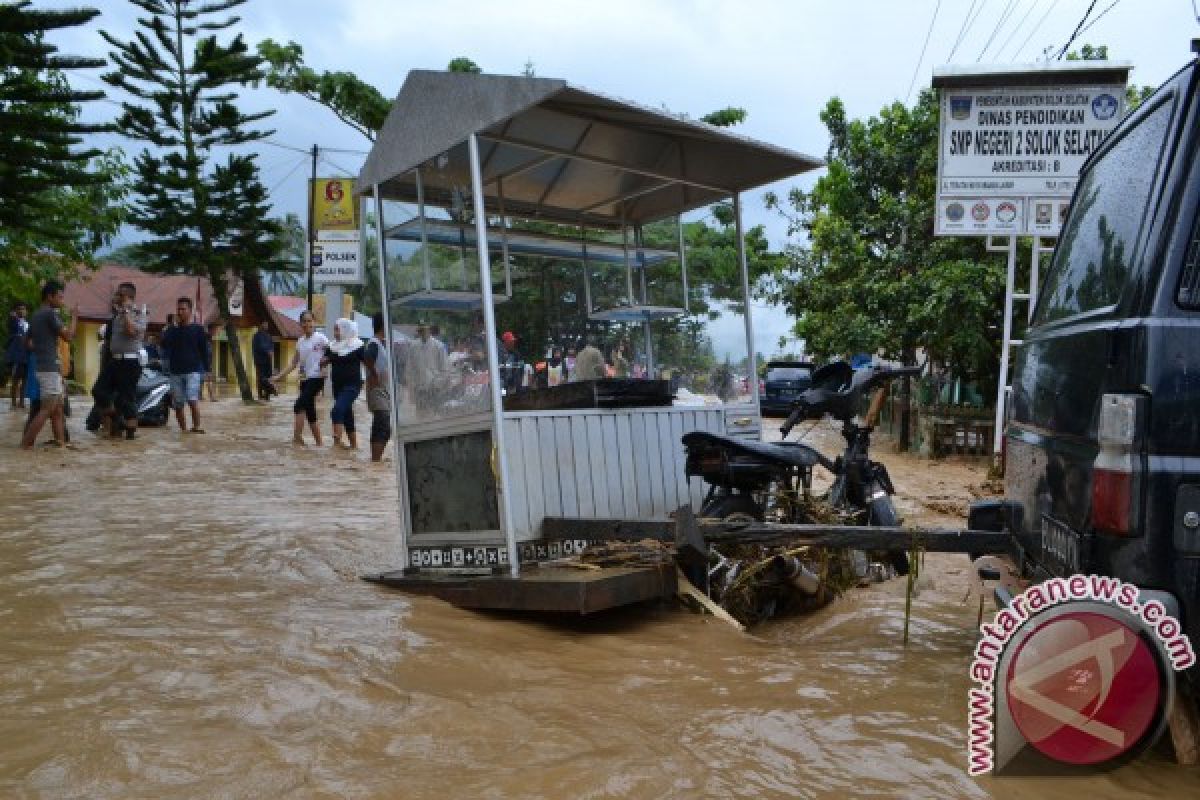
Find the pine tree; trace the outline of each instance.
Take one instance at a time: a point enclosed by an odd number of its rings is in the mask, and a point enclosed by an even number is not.
[[[80,147],[85,134],[106,130],[109,126],[80,123],[80,104],[103,97],[103,92],[74,90],[66,78],[70,70],[103,66],[104,60],[63,55],[45,40],[46,32],[86,24],[100,13],[94,9],[38,10],[26,1],[0,4],[0,160],[0,297],[28,299],[39,283],[49,277],[70,278],[120,227],[121,168],[120,158]]]
[[[240,33],[224,44],[216,36],[237,24],[241,18],[226,14],[246,0],[129,0],[145,12],[135,37],[125,42],[104,31],[101,36],[115,49],[110,55],[117,70],[103,76],[108,83],[125,91],[132,99],[124,103],[119,125],[125,135],[148,145],[135,159],[135,198],[129,221],[154,237],[140,246],[158,270],[206,276],[212,285],[224,325],[243,402],[254,402],[229,309],[230,278],[257,279],[258,272],[275,254],[278,225],[268,217],[267,193],[261,183],[254,153],[231,153],[219,164],[215,150],[247,144],[274,132],[253,127],[274,112],[242,113],[235,104],[238,95],[235,89],[262,79],[261,59],[249,51]]]
[[[44,42],[45,31],[84,24],[100,13],[96,10],[40,11],[30,9],[28,1],[0,7],[0,128],[6,133],[0,140],[0,226],[6,229],[37,228],[41,220],[38,213],[46,201],[39,196],[51,188],[91,183],[95,177],[86,170],[86,161],[99,152],[77,150],[82,135],[98,128],[78,123],[73,112],[74,104],[103,97],[103,92],[73,90],[66,82],[62,70],[103,66],[104,60],[57,55],[57,48]]]

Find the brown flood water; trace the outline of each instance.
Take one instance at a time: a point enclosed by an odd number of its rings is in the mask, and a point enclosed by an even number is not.
[[[1161,751],[1115,774],[1082,780],[971,779],[964,770],[967,664],[974,642],[975,599],[964,602],[966,560],[929,557],[933,583],[916,600],[911,644],[902,646],[903,582],[853,591],[820,613],[770,624],[744,637],[720,623],[663,606],[565,622],[474,613],[362,583],[356,574],[396,563],[393,472],[358,458],[290,447],[285,404],[249,410],[230,399],[205,405],[207,436],[182,436],[173,429],[145,431],[136,443],[100,441],[83,432],[80,413],[71,421],[79,451],[18,453],[18,414],[0,408],[0,798],[663,798],[724,797],[1105,798],[1195,796],[1200,772],[1175,767]],[[929,494],[962,499],[975,467],[918,465],[889,457],[910,517],[942,522],[918,501]]]

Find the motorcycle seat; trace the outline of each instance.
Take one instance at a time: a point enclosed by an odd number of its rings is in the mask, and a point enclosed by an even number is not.
[[[685,434],[682,438],[683,445],[689,450],[702,448],[723,449],[732,452],[764,459],[788,466],[803,467],[811,467],[826,460],[821,454],[807,445],[791,442],[770,443],[749,441],[728,436],[700,431]]]

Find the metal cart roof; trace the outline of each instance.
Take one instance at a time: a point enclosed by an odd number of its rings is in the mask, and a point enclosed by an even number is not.
[[[504,209],[506,214],[561,223],[608,227],[647,222],[709,205],[739,192],[822,166],[821,160],[667,112],[621,100],[556,79],[411,70],[358,177],[359,192],[366,194],[378,183],[383,198],[411,202],[417,201],[415,168],[421,166],[425,203],[447,206],[461,204],[470,178],[466,141],[473,133],[479,137],[485,200],[489,212]]]

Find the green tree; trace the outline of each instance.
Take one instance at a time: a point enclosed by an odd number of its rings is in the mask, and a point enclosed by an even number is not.
[[[466,57],[459,57],[452,59],[447,66],[447,71],[461,73],[472,73],[477,74],[482,72],[482,69],[472,60]]]
[[[133,100],[123,102],[120,128],[126,136],[149,145],[136,158],[135,198],[129,221],[152,237],[141,244],[142,252],[153,258],[157,270],[206,276],[212,285],[226,333],[243,402],[254,402],[229,309],[230,278],[256,279],[261,266],[272,263],[276,251],[279,226],[268,218],[268,194],[261,184],[254,152],[229,153],[221,163],[216,151],[247,144],[272,133],[253,126],[274,112],[242,113],[235,104],[238,87],[262,79],[261,58],[250,53],[240,34],[222,43],[216,34],[237,24],[238,17],[214,18],[243,4],[245,0],[214,0],[202,4],[188,0],[129,0],[147,14],[139,19],[140,30],[126,42],[105,31],[101,34],[114,49],[110,56],[118,69],[103,76],[106,81],[127,93]]]
[[[745,109],[734,107],[726,107],[709,113],[701,117],[701,120],[709,124],[719,127],[731,127],[745,121],[747,114]]]
[[[281,45],[268,38],[258,44],[257,51],[266,64],[264,79],[267,85],[280,91],[296,93],[329,109],[343,122],[369,140],[374,142],[377,131],[381,128],[390,108],[390,102],[374,87],[348,72],[318,72],[304,64],[302,47],[294,42]]]
[[[808,244],[788,247],[788,263],[775,276],[775,294],[797,318],[795,330],[815,356],[826,358],[868,351],[912,363],[919,348],[960,375],[994,385],[1004,280],[1004,265],[985,252],[983,238],[933,236],[939,106],[934,93],[926,91],[911,109],[896,101],[868,120],[848,120],[841,100],[832,98],[820,115],[829,132],[828,170],[809,192],[793,188],[785,201],[769,194],[768,205],[784,212],[790,223],[790,233],[807,235]]]
[[[0,138],[0,278],[0,302],[35,299],[38,284],[51,277],[68,280],[92,263],[93,253],[109,241],[121,224],[121,199],[125,191],[124,166],[118,154],[80,148],[85,134],[106,130],[108,126],[80,123],[80,104],[103,97],[103,92],[74,90],[67,78],[70,70],[102,66],[104,60],[63,55],[45,40],[46,32],[86,24],[99,13],[93,9],[47,11],[31,9],[29,2],[0,4],[0,126],[5,132]]]
[[[276,240],[276,247],[278,254],[273,268],[262,271],[263,285],[268,294],[299,296],[304,296],[307,288],[305,280],[306,272],[305,256],[307,245],[307,233],[303,222],[297,214],[290,212],[277,221],[279,228]]]

